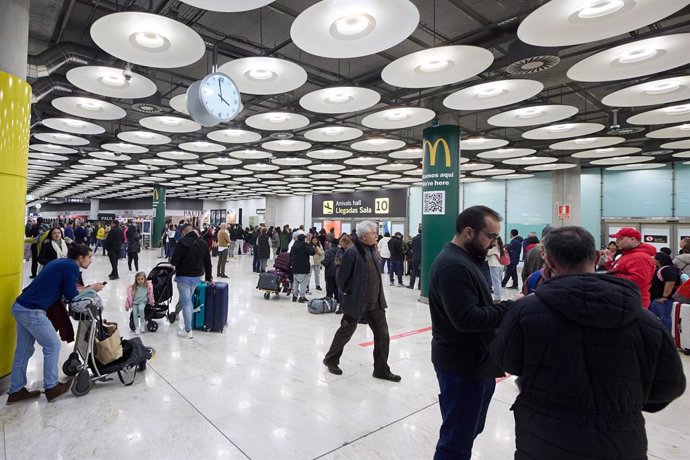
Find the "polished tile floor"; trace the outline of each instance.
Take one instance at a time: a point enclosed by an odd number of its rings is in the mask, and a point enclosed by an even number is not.
[[[437,383],[430,360],[430,331],[423,331],[391,341],[390,366],[403,377],[401,384],[372,379],[372,347],[359,346],[373,339],[370,329],[361,325],[343,354],[341,377],[328,373],[321,361],[339,322],[339,315],[310,315],[303,304],[292,303],[286,296],[265,300],[255,288],[257,276],[251,272],[251,257],[244,256],[228,261],[230,296],[229,328],[223,334],[196,332],[193,341],[176,337],[178,322],[171,326],[162,321],[158,332],[142,334],[143,343],[157,348],[158,354],[130,388],[118,382],[98,383],[88,395],[79,398],[69,395],[51,405],[44,400],[7,407],[0,396],[0,459],[203,459],[431,459],[440,425]],[[650,459],[690,459],[690,397],[688,393],[659,414],[646,414]],[[513,458],[514,424],[510,407],[518,393],[511,377],[498,383],[484,433],[476,440],[473,458],[495,460]],[[416,301],[418,291],[384,285],[390,307],[387,312],[391,335],[423,330],[431,325],[427,306]],[[134,277],[120,261],[120,280],[110,282],[102,294],[108,319],[120,322],[126,338],[130,336],[123,304],[127,285]],[[110,269],[107,259],[99,254],[84,275],[86,283],[105,279]],[[41,357],[40,348],[31,360],[29,380],[33,389],[41,386]],[[147,272],[159,261],[153,252],[142,252],[141,270]],[[63,360],[72,346],[63,345]],[[690,358],[683,356],[686,369],[690,369]]]

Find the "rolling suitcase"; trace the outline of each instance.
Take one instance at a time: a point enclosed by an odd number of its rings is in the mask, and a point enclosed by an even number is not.
[[[192,320],[192,328],[198,330],[204,330],[206,326],[205,311],[206,306],[205,306],[208,288],[208,285],[204,282],[197,283],[197,285],[192,296],[193,309]]]
[[[672,326],[672,333],[676,348],[682,351],[685,355],[690,355],[690,304],[674,302],[671,316]]]
[[[280,276],[274,273],[265,272],[267,273],[261,273],[258,280],[257,289],[262,290],[279,292],[280,288]]]
[[[223,332],[228,320],[228,299],[229,291],[228,284],[224,282],[216,282],[218,283],[209,284],[206,289],[205,313],[206,331]]]

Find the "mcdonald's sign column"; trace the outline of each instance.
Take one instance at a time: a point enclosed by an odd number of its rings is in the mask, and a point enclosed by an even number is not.
[[[166,190],[164,186],[159,185],[155,185],[153,189],[153,223],[151,240],[153,248],[162,235],[165,224],[166,202]]]
[[[459,172],[460,152],[459,148],[460,130],[458,126],[445,125],[428,128],[423,131],[422,221],[422,265],[421,290],[422,297],[428,297],[429,281],[429,276],[432,263],[444,245],[453,238],[455,230],[455,223],[459,210]]]

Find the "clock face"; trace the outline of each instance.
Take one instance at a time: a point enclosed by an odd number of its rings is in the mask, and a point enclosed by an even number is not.
[[[241,101],[239,92],[233,81],[225,75],[217,73],[209,76],[202,82],[201,91],[203,105],[209,113],[218,118],[224,120],[230,120],[236,116],[239,111]]]

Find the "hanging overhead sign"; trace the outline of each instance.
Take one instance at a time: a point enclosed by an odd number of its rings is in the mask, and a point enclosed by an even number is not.
[[[312,216],[332,219],[337,218],[407,218],[407,189],[392,189],[372,192],[339,193],[319,195],[313,195],[312,202]]]

